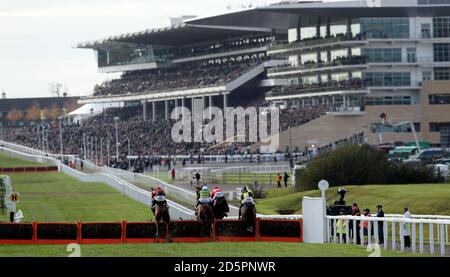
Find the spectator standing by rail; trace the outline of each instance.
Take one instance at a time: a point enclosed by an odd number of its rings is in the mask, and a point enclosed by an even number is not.
[[[384,232],[383,223],[382,221],[378,221],[378,230],[379,244],[384,244]],[[377,205],[377,213],[376,217],[384,217],[384,212],[382,208],[382,205]]]
[[[200,185],[200,181],[201,177],[199,173],[200,172],[196,172],[195,177],[197,186],[198,185]]]
[[[338,219],[336,225],[336,234],[339,238],[342,234],[342,242],[346,243],[346,220],[344,219]],[[346,210],[342,209],[340,211],[340,216],[344,216],[345,215],[345,211]]]
[[[403,224],[403,234],[401,234],[404,238],[404,247],[409,248],[411,247],[411,224],[406,222],[401,224]],[[404,211],[404,217],[405,219],[409,219],[411,218],[411,214],[408,208],[404,208],[403,213]]]
[[[278,189],[279,188],[281,188],[281,182],[282,178],[279,172],[276,177],[276,181]]]
[[[286,173],[288,172],[284,172],[284,178],[283,176],[285,188],[287,188],[287,184],[290,176]]]
[[[172,180],[175,181],[176,174],[175,167],[173,167],[171,171]]]

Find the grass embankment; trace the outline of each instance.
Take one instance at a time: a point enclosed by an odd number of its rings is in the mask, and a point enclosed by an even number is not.
[[[5,168],[24,167],[32,167],[45,166],[49,166],[49,164],[45,163],[40,163],[24,160],[14,157],[8,155],[0,152],[0,168]]]
[[[350,186],[345,188],[349,191],[345,198],[348,205],[356,202],[361,209],[369,208],[372,212],[376,212],[376,206],[379,204],[383,205],[385,213],[397,214],[402,213],[404,207],[408,207],[413,214],[450,215],[450,184],[420,184],[418,185],[382,185]],[[266,199],[257,199],[257,209],[259,213],[270,214],[277,214],[277,210],[295,210],[296,213],[301,213],[301,205],[302,197],[306,196],[311,197],[320,197],[321,193],[319,190],[298,192],[291,188],[286,189],[276,189],[268,190]],[[326,192],[327,200],[327,206],[332,205],[334,201],[338,199],[337,188],[331,188]]]

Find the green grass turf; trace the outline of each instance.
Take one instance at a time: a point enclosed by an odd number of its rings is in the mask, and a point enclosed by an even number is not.
[[[253,184],[255,178],[259,184],[264,185],[272,185],[276,184],[276,179],[277,173],[226,173],[216,177],[217,182],[223,184],[227,184],[248,185]],[[283,172],[280,172],[281,176],[283,176]],[[283,180],[282,183],[283,185]]]
[[[369,208],[374,213],[378,204],[382,204],[385,213],[396,214],[401,214],[404,207],[408,207],[412,214],[450,215],[450,184],[420,184],[418,185],[379,185],[357,186],[347,186],[348,192],[345,198],[348,205],[356,202],[361,209]],[[297,213],[301,213],[301,202],[303,196],[316,197],[320,197],[321,192],[317,190],[313,191],[297,192],[293,189],[290,188],[286,189],[276,189],[268,190],[266,198],[257,200],[257,212],[265,214],[277,214],[277,211],[282,209],[293,210]],[[328,206],[333,204],[333,202],[339,198],[337,194],[338,188],[331,188],[326,193]]]
[[[166,171],[163,171],[159,172],[152,172],[146,173],[144,174],[154,178],[158,179],[166,183],[172,184],[173,182],[171,175],[171,173]]]
[[[84,257],[367,257],[374,252],[367,251],[365,247],[350,245],[338,245],[326,244],[322,245],[299,243],[276,243],[256,242],[246,243],[240,242],[238,243],[189,243],[126,244],[104,245],[81,245],[81,256]],[[0,245],[0,257],[67,257],[70,253],[66,251],[66,245]],[[391,257],[422,256],[417,254],[388,251],[381,250],[381,257]]]
[[[21,167],[25,167],[44,166],[48,166],[48,164],[44,163],[31,162],[31,161],[24,160],[14,157],[8,155],[4,153],[0,153],[0,168],[6,168]]]
[[[20,202],[17,206],[17,210],[22,210],[24,217],[23,222],[39,221],[54,222],[97,221],[118,221],[122,220],[135,221],[143,221],[152,219],[153,216],[149,208],[123,195],[116,190],[103,183],[82,183],[72,177],[59,173],[21,173],[19,174],[9,174],[12,178],[14,190],[20,193]],[[0,216],[0,220],[7,220],[6,215]]]

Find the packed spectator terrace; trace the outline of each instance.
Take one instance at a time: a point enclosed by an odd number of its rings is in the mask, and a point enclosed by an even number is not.
[[[194,45],[183,47],[176,50],[174,58],[177,59],[188,57],[192,57],[204,55],[209,55],[218,53],[255,48],[268,46],[268,47],[275,43],[275,37],[270,35],[250,35],[227,40],[221,40],[215,41],[208,43],[201,43]]]
[[[304,84],[300,85],[282,86],[276,88],[271,91],[266,95],[283,95],[303,93],[314,92],[336,91],[347,90],[359,90],[364,88],[364,81],[358,77],[353,79],[338,81],[333,81],[321,83]]]
[[[205,64],[197,63],[186,65],[182,69],[178,68],[163,70],[157,70],[131,71],[123,74],[122,78],[113,80],[102,84],[94,88],[94,96],[122,95],[125,94],[151,93],[166,91],[182,90],[198,88],[223,86],[240,76],[264,60],[263,58],[253,57],[247,56],[247,58],[241,62],[221,64]]]
[[[64,124],[62,129],[64,149],[65,153],[83,156],[85,152],[84,145],[88,148],[103,145],[103,154],[106,158],[107,153],[106,146],[109,145],[111,156],[115,155],[115,125],[114,118],[118,117],[118,136],[120,144],[119,153],[144,156],[159,155],[196,155],[200,153],[217,154],[235,154],[247,152],[247,147],[252,143],[230,143],[224,142],[220,144],[212,143],[174,143],[171,138],[171,131],[174,121],[158,120],[154,122],[144,121],[140,109],[125,108],[110,109],[99,115],[93,117],[81,124]],[[3,138],[8,141],[35,148],[42,149],[42,127],[44,130],[46,147],[50,153],[59,153],[59,125],[57,121],[42,123],[36,127],[9,128],[3,129]],[[280,130],[284,131],[291,127],[299,126],[325,114],[326,107],[321,106],[289,110],[291,109],[282,110],[280,117]],[[257,104],[257,100],[248,104]],[[263,101],[258,103],[268,104]]]

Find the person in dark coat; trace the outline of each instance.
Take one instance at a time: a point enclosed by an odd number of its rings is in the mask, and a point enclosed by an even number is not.
[[[288,172],[284,172],[283,181],[284,179],[285,188],[289,187],[287,185],[289,177],[291,177],[286,173]]]
[[[379,244],[384,244],[384,230],[383,225],[384,225],[382,221],[379,221],[378,224],[378,232]],[[385,216],[384,213],[382,206],[383,205],[377,205],[377,213],[376,217],[383,217]]]

